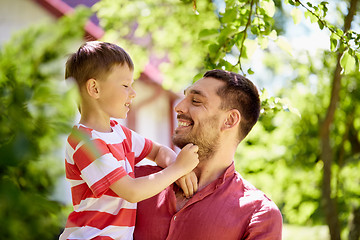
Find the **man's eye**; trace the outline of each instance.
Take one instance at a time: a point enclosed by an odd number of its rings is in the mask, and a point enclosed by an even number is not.
[[[201,102],[195,99],[193,99],[192,102],[196,104],[200,104]]]

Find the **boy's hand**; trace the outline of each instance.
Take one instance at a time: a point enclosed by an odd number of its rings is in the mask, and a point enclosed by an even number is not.
[[[186,198],[190,198],[191,197],[197,192],[198,188],[198,184],[197,180],[198,180],[196,175],[193,170],[191,172],[185,175],[177,180],[176,183],[183,191]]]
[[[180,168],[184,170],[185,174],[189,173],[191,171],[196,167],[199,162],[198,156],[197,151],[198,153],[198,146],[195,145],[191,143],[190,143],[183,147],[183,148],[178,155],[175,162],[174,163],[178,169],[179,168]]]

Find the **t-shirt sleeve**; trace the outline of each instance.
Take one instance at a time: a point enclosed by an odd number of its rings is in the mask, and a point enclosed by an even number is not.
[[[132,152],[134,152],[135,158],[135,164],[136,164],[146,157],[151,151],[152,150],[153,142],[150,140],[131,130],[130,129],[131,133],[132,147]]]
[[[115,158],[112,154],[104,141],[100,139],[93,139],[80,142],[74,152],[73,157],[74,162],[80,170],[82,179],[85,181],[94,194],[96,196],[100,196],[109,189],[112,184],[123,177],[127,174],[124,167],[125,163],[125,160],[119,160]]]
[[[282,217],[281,213],[277,207],[274,202],[270,201],[263,201],[260,207],[256,210],[251,219],[246,232],[246,237],[243,239],[250,240],[282,240]]]

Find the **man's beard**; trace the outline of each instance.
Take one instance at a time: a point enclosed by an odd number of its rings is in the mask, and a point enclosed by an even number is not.
[[[191,129],[191,131],[182,135],[175,132],[172,138],[173,143],[177,146],[182,149],[186,145],[189,143],[193,143],[199,147],[198,153],[199,157],[199,160],[205,160],[213,156],[217,149],[218,145],[219,138],[218,125],[218,116],[215,115],[198,125],[196,130]]]

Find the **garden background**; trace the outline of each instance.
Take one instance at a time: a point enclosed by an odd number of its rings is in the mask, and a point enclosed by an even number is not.
[[[156,84],[176,98],[188,84],[196,80],[208,69],[218,68],[238,72],[253,80],[261,91],[262,113],[258,124],[239,147],[235,158],[236,168],[243,176],[268,195],[279,206],[284,218],[284,239],[294,240],[303,239],[360,240],[360,138],[359,15],[358,0],[307,1],[303,0],[127,0],[101,0],[91,1],[91,8],[80,5],[71,7],[54,21],[47,20],[27,27],[1,42],[0,49],[0,230],[3,239],[56,239],[63,228],[71,207],[58,199],[54,193],[58,191],[58,179],[64,177],[64,140],[78,115],[76,105],[77,96],[74,87],[63,80],[64,64],[69,53],[75,51],[83,41],[97,39],[114,42],[125,48],[131,55],[136,65],[136,78],[140,78],[151,62],[161,76]],[[44,6],[55,2],[67,4],[60,0],[20,0]],[[3,13],[15,2],[4,0],[0,4]],[[102,30],[96,35],[89,31],[89,24]],[[1,24],[9,24],[5,18],[6,14],[1,14]]]

